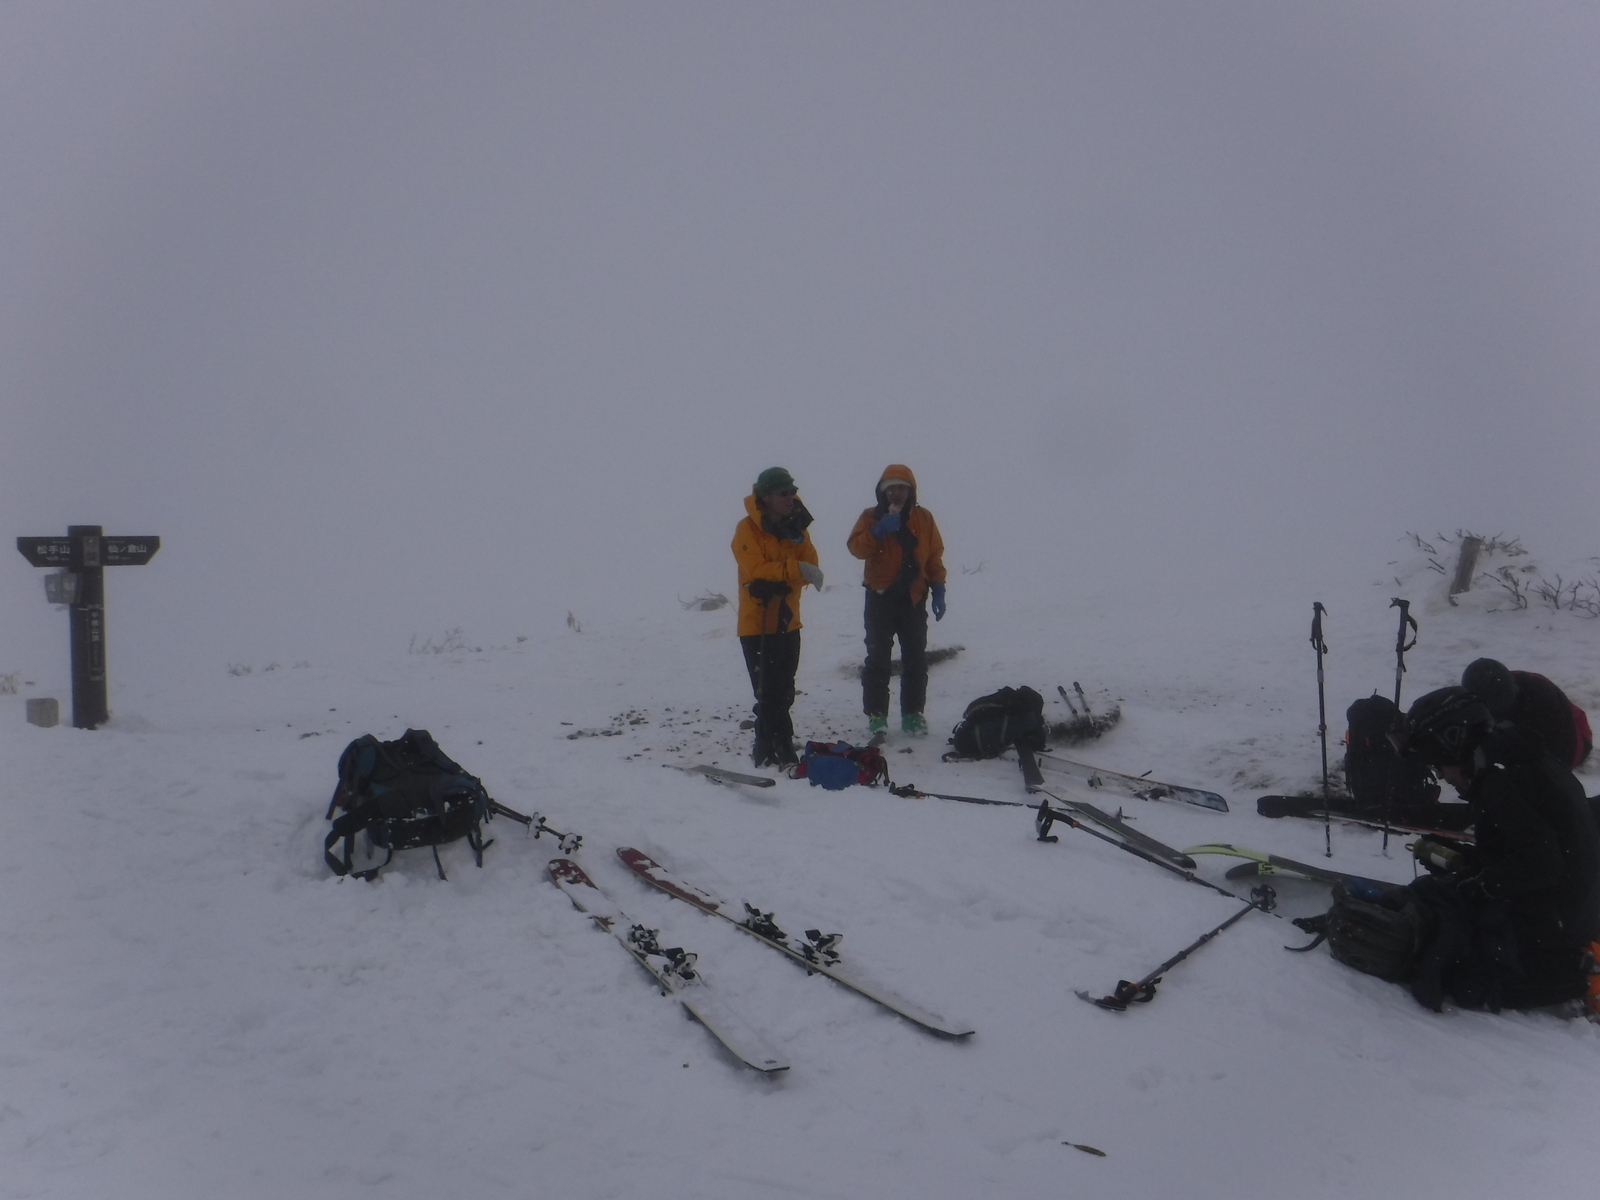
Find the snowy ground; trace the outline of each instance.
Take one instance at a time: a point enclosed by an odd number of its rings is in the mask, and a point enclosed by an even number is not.
[[[228,675],[115,682],[113,727],[93,733],[25,726],[18,695],[0,702],[9,787],[0,852],[4,974],[0,989],[0,1195],[7,1197],[708,1197],[1478,1197],[1573,1194],[1592,1178],[1600,1028],[1541,1014],[1426,1013],[1398,988],[1282,946],[1304,940],[1286,921],[1253,914],[1173,972],[1151,1005],[1117,1016],[1073,998],[1143,974],[1237,906],[1068,829],[1054,846],[1035,842],[1029,813],[787,782],[761,792],[720,787],[662,764],[743,760],[747,692],[729,611],[679,612],[668,597],[655,617],[463,651]],[[928,789],[1022,799],[1012,764],[940,764],[941,739],[967,700],[1004,683],[1083,684],[1121,699],[1122,726],[1079,758],[1224,792],[1234,812],[1127,801],[1141,827],[1173,845],[1225,839],[1306,859],[1322,854],[1321,826],[1256,817],[1255,795],[1310,787],[1319,777],[1310,600],[1328,603],[1330,725],[1358,695],[1393,689],[1393,594],[1407,594],[1423,624],[1405,696],[1446,684],[1479,653],[1551,675],[1592,711],[1600,710],[1600,622],[1540,608],[1501,613],[1487,591],[1452,609],[1419,553],[1400,552],[1334,595],[1254,587],[1124,595],[1107,586],[1024,592],[1002,569],[956,579],[933,643],[967,648],[933,674],[929,740],[888,746],[894,778]],[[585,836],[578,858],[623,907],[700,955],[707,979],[788,1054],[794,1068],[775,1080],[738,1067],[545,879],[552,847],[501,821],[481,871],[454,845],[441,883],[426,852],[410,853],[374,885],[333,879],[320,860],[337,753],[356,734],[395,735],[426,727],[503,802]],[[967,1043],[941,1041],[636,881],[613,857],[616,845],[635,845],[722,893],[759,902],[791,926],[844,930],[846,950],[911,997],[977,1027]],[[797,728],[859,738],[859,594],[838,562],[835,588],[808,601]],[[1336,826],[1334,867],[1401,880],[1412,872],[1399,843],[1383,858],[1378,834]],[[1279,892],[1289,915],[1323,908],[1326,889],[1284,881]]]

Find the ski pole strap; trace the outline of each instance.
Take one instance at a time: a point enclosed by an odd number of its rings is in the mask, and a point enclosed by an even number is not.
[[[1133,1003],[1147,1003],[1154,999],[1156,986],[1161,980],[1162,976],[1158,975],[1152,978],[1137,982],[1120,979],[1110,995],[1097,998],[1092,998],[1091,1002],[1102,1008],[1114,1011],[1124,1011]]]
[[[1409,614],[1410,601],[1399,598],[1392,598],[1390,607],[1399,607],[1401,612],[1396,649],[1398,654],[1402,655],[1407,651],[1415,646],[1419,629],[1418,621]],[[1412,634],[1411,640],[1407,643],[1406,636],[1408,624]]]
[[[1050,830],[1057,816],[1055,812],[1049,808],[1048,800],[1041,800],[1036,813],[1035,822],[1037,840],[1041,842],[1053,843],[1059,841],[1059,836],[1050,834]],[[1062,819],[1066,821],[1071,825],[1077,826],[1077,822],[1065,814],[1061,814]]]
[[[1291,922],[1298,928],[1315,935],[1314,940],[1303,946],[1285,946],[1284,949],[1300,953],[1311,951],[1321,944],[1328,936],[1328,922],[1327,913],[1308,917],[1296,918]]]

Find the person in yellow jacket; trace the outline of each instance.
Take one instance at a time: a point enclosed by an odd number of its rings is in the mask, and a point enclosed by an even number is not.
[[[945,616],[945,573],[942,538],[932,514],[917,504],[916,477],[906,465],[892,464],[885,469],[876,487],[877,505],[862,511],[848,539],[848,550],[864,563],[866,663],[862,673],[864,710],[869,719],[869,731],[875,734],[887,729],[891,653],[894,639],[899,637],[903,668],[900,692],[901,730],[921,737],[928,731],[924,712],[927,684],[926,656],[928,597],[936,621]]]
[[[824,585],[817,554],[807,530],[813,519],[800,500],[792,474],[779,466],[762,471],[745,503],[746,515],[736,528],[731,547],[738,566],[739,604],[737,629],[755,697],[756,732],[752,758],[755,765],[793,766],[796,761],[791,714],[801,642],[799,610],[801,588],[807,584],[819,589]]]

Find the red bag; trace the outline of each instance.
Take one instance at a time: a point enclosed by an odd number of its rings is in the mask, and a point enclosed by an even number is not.
[[[886,760],[876,747],[856,747],[844,742],[826,743],[807,741],[802,758],[790,774],[795,779],[808,778],[811,783],[829,790],[839,790],[855,784],[874,786],[880,782],[888,782],[889,776]]]

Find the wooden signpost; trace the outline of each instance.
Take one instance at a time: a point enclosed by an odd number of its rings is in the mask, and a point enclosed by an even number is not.
[[[47,594],[52,601],[68,604],[70,611],[73,726],[93,730],[108,719],[103,567],[147,564],[161,546],[159,537],[106,537],[101,526],[69,526],[66,537],[18,537],[17,547],[33,566],[63,568],[58,574],[47,579]]]

